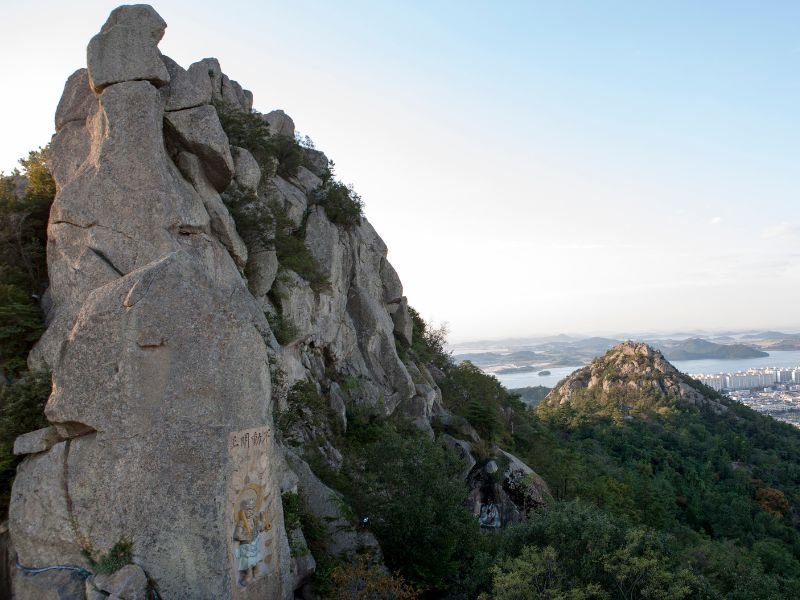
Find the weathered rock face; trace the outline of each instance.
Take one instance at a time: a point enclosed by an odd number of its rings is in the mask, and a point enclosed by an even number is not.
[[[76,72],[68,81],[58,109],[51,158],[58,189],[47,232],[51,307],[48,330],[31,358],[51,368],[54,386],[45,414],[54,426],[20,440],[17,451],[30,454],[20,466],[10,511],[10,529],[22,565],[87,565],[84,551],[97,557],[123,538],[133,541],[134,559],[166,598],[291,598],[293,578],[278,486],[273,473],[275,455],[270,374],[265,339],[270,329],[238,268],[247,261],[247,252],[217,191],[226,187],[235,170],[231,152],[211,101],[211,78],[197,68],[183,74],[156,49],[166,25],[149,6],[133,6],[117,8],[88,48],[89,69]],[[18,599],[40,598],[70,581],[47,582],[19,576]],[[164,119],[169,125],[171,157],[165,144]]]
[[[166,25],[151,7],[140,5],[117,8],[88,48],[88,66],[69,77],[58,109],[50,159],[58,191],[48,226],[48,329],[28,359],[32,365],[51,369],[54,387],[45,412],[52,426],[19,438],[15,451],[26,456],[14,486],[9,527],[22,564],[36,567],[65,564],[86,565],[85,551],[97,557],[123,538],[133,541],[134,560],[165,598],[287,598],[314,570],[314,560],[292,560],[282,515],[281,492],[294,488],[306,493],[311,510],[335,531],[325,549],[332,555],[348,555],[378,546],[373,536],[347,520],[335,492],[322,484],[302,458],[304,442],[347,428],[348,412],[356,408],[378,415],[402,414],[429,431],[432,417],[448,418],[434,372],[402,351],[413,342],[413,322],[400,279],[388,260],[386,245],[365,218],[347,226],[331,221],[319,199],[331,165],[322,151],[302,148],[303,166],[277,176],[278,159],[264,159],[263,152],[231,146],[219,116],[252,111],[253,95],[223,73],[217,59],[205,58],[185,69],[157,50]],[[309,380],[324,397],[332,415],[323,427],[275,436],[272,413],[287,409],[287,388]],[[325,284],[293,269],[274,241],[278,211],[295,241],[303,244]],[[282,144],[295,135],[294,121],[278,109],[260,117]],[[37,598],[72,583],[62,576],[49,585],[28,578],[20,584],[19,599]],[[341,466],[343,457],[327,438],[315,448],[334,469]],[[119,582],[100,580],[108,594],[129,582],[140,590],[140,573],[133,567]],[[466,460],[465,475],[475,467],[468,442],[452,439]],[[277,446],[299,439],[295,455]],[[253,232],[247,218],[257,220],[262,230]],[[249,204],[234,205],[233,197],[246,198]]]
[[[246,269],[250,291],[265,311],[292,325],[293,335],[278,351],[281,365],[291,384],[310,379],[318,381],[328,393],[332,384],[357,376],[359,384],[345,394],[346,405],[369,408],[378,414],[389,415],[400,407],[408,417],[426,419],[441,406],[441,393],[430,377],[419,375],[419,383],[412,378],[415,367],[404,364],[398,353],[398,341],[410,344],[412,324],[399,278],[387,259],[387,246],[365,219],[355,226],[347,228],[332,223],[322,206],[314,203],[314,192],[321,184],[319,177],[309,169],[299,167],[296,177],[286,178],[275,176],[261,183],[262,192],[253,200],[263,210],[268,210],[270,203],[279,205],[297,235],[301,235],[320,273],[327,281],[325,288],[316,290],[302,276],[279,264],[275,251],[248,241],[249,259]],[[241,175],[241,187],[253,190],[259,186],[249,154],[235,150],[237,181]]]
[[[176,136],[178,145],[186,148],[200,159],[207,177],[218,191],[224,191],[230,183],[234,172],[234,165],[227,137],[222,128],[216,110],[210,104],[193,108],[170,112],[165,117],[169,132]]]
[[[293,120],[282,110],[274,110],[267,114],[263,117],[270,127],[270,132],[273,134],[288,136],[293,138],[295,134],[295,126]]]

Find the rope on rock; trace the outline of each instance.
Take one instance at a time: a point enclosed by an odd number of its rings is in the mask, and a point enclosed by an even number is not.
[[[88,570],[82,567],[66,565],[60,565],[37,568],[31,567],[27,567],[16,561],[16,568],[20,570],[24,573],[33,575],[53,570],[77,572],[83,580],[92,576],[92,573]]]

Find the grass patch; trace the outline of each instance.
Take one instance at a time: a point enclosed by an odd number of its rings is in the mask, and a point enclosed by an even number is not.
[[[108,552],[102,555],[96,560],[91,556],[91,552],[84,548],[83,553],[97,574],[113,574],[125,566],[133,563],[133,554],[134,550],[132,541],[124,537],[117,541]]]

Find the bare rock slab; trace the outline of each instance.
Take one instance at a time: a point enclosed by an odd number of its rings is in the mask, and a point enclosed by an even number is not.
[[[65,85],[63,94],[57,108],[55,118],[55,125],[57,132],[67,123],[73,121],[85,121],[93,111],[97,103],[97,99],[91,88],[87,69],[83,68],[78,70],[69,77]]]
[[[202,161],[207,177],[217,191],[224,191],[230,183],[235,171],[234,163],[227,137],[221,126],[217,113],[213,106],[207,105],[190,109],[170,112],[165,115],[165,119],[168,129],[168,133],[175,136],[178,142],[190,152],[198,156]]]
[[[263,339],[252,322],[246,294],[236,295],[218,285],[190,254],[180,251],[93,291],[84,304],[53,372],[55,391],[45,410],[52,423],[83,423],[95,431],[55,445],[49,452],[28,456],[14,485],[11,528],[21,561],[27,564],[81,564],[80,550],[86,542],[100,555],[124,537],[132,540],[135,562],[144,568],[166,598],[282,598],[291,584],[291,571],[279,492],[272,475],[274,440],[272,432],[269,365]],[[252,499],[262,530],[258,542],[261,560],[247,590],[236,591],[236,528],[241,510]]]
[[[410,315],[407,298],[403,296],[400,301],[397,310],[392,314],[392,318],[394,325],[394,331],[406,344],[410,346],[412,342],[413,326],[413,322]]]
[[[49,571],[44,573],[18,576],[15,580],[15,598],[22,600],[85,600],[85,586],[84,581],[78,573],[73,571]]]

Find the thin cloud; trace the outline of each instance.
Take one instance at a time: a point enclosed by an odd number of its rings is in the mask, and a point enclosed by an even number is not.
[[[781,237],[800,238],[800,223],[786,223],[771,228],[766,231],[766,235],[769,237]]]
[[[722,221],[722,217],[716,216],[709,220],[709,224],[713,226],[719,225]]]

